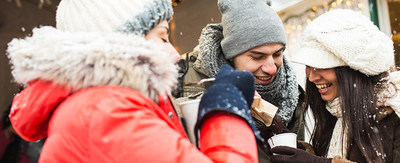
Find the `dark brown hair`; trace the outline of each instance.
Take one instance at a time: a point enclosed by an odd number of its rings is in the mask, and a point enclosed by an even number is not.
[[[348,140],[347,144],[355,143],[358,147],[368,162],[385,162],[382,140],[382,136],[377,131],[381,130],[376,119],[374,117],[378,114],[376,90],[375,88],[379,88],[379,81],[388,73],[384,73],[376,76],[368,76],[360,72],[347,67],[334,67],[338,82],[338,90],[340,98],[340,105],[342,109],[343,121],[343,126],[348,126]],[[326,157],[328,150],[333,131],[337,118],[331,115],[326,109],[325,102],[321,97],[314,83],[310,82],[307,78],[306,85],[306,106],[309,106],[314,116],[315,126],[311,139],[313,147],[317,155]]]

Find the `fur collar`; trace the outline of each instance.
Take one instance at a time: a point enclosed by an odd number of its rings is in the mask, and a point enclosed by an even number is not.
[[[147,97],[157,102],[160,94],[169,93],[177,83],[177,69],[171,56],[162,51],[151,42],[146,40],[142,37],[117,33],[74,33],[64,32],[51,27],[41,27],[33,30],[33,35],[24,39],[14,39],[8,45],[7,54],[10,60],[12,67],[12,74],[16,82],[26,85],[30,81],[39,79],[44,80],[48,80],[67,87],[71,87],[75,91],[90,87],[107,85],[127,87],[139,91]]]

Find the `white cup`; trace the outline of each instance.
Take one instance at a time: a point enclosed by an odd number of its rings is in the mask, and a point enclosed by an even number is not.
[[[194,131],[194,127],[196,123],[200,99],[195,99],[197,100],[192,100],[183,102],[178,104],[181,109],[182,114],[183,118],[185,121],[188,134],[188,136],[192,144],[196,144],[196,140]]]
[[[275,135],[268,139],[268,143],[270,146],[272,148],[276,146],[288,146],[293,148],[297,148],[297,135],[294,133],[284,133],[276,135]]]

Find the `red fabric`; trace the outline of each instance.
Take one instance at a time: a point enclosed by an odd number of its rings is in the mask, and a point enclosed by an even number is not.
[[[19,133],[29,140],[35,140],[47,135],[48,137],[43,148],[39,162],[173,162],[219,162],[225,157],[230,160],[234,158],[240,162],[257,162],[256,156],[257,154],[254,136],[246,123],[237,117],[223,118],[218,120],[219,116],[215,117],[213,123],[221,125],[222,130],[212,127],[206,127],[214,134],[208,134],[201,138],[201,143],[206,150],[204,154],[189,142],[180,123],[173,111],[172,121],[168,114],[173,109],[168,100],[162,101],[158,105],[135,90],[122,87],[110,86],[93,87],[81,90],[70,95],[70,90],[55,89],[51,83],[39,82],[27,88],[24,92],[14,99],[11,118],[13,125]],[[222,150],[218,152],[208,152],[212,149],[220,148],[222,144],[216,144],[212,137],[216,138],[223,136],[228,150]],[[237,134],[239,135],[230,135],[226,133]]]
[[[48,118],[55,107],[71,93],[71,89],[69,89],[55,85],[47,81],[38,80],[30,83],[29,88],[22,91],[15,96],[13,101],[12,106],[9,117],[13,127],[17,134],[22,138],[28,141],[35,141],[43,138],[47,136],[47,122]],[[32,118],[36,120],[32,121]]]
[[[216,162],[258,162],[257,147],[255,137],[251,129],[246,122],[237,117],[223,113],[216,113],[204,123],[201,129],[200,143],[201,151],[212,159]]]
[[[187,136],[185,131],[173,107],[173,106],[170,101],[168,97],[169,96],[160,96],[159,101],[159,105],[162,110],[163,110],[166,115],[171,116],[173,116],[169,118],[172,120],[172,121],[175,127],[177,127],[176,129],[181,133],[179,134],[185,135]]]

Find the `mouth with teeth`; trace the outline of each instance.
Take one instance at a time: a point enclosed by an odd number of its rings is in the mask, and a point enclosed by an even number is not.
[[[332,85],[332,83],[329,83],[325,84],[316,84],[317,89],[318,87],[319,93],[324,94],[327,92]]]
[[[255,77],[258,81],[259,84],[270,84],[268,83],[272,82],[273,76],[272,75],[270,76],[255,76]]]

